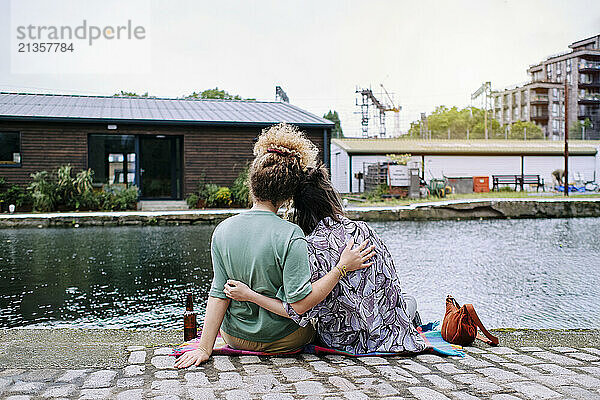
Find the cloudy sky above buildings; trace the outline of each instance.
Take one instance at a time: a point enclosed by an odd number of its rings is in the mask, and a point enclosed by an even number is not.
[[[108,95],[124,90],[164,97],[175,97],[215,87],[249,98],[274,101],[276,84],[282,86],[294,104],[321,116],[332,108],[340,113],[345,134],[357,137],[361,134],[355,87],[370,87],[379,95],[382,83],[402,108],[400,118],[402,131],[423,112],[431,112],[438,104],[464,106],[469,104],[470,94],[487,80],[497,89],[528,80],[526,68],[552,54],[566,51],[570,43],[600,33],[600,0],[557,1],[497,0],[475,1],[224,1],[138,0],[133,1],[17,0],[0,0],[0,91]],[[77,25],[83,20],[101,27],[130,21],[145,27],[146,39],[119,48],[114,41],[99,41],[74,55],[51,54],[44,58],[17,58],[16,24]],[[391,130],[395,121],[390,114],[386,123]]]

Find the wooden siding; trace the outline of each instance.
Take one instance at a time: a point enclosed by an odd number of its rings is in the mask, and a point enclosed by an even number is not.
[[[255,137],[260,133],[261,128],[239,128],[235,130],[220,128],[205,128],[191,132],[184,137],[184,145],[185,193],[193,192],[197,187],[202,174],[212,183],[219,185],[231,185],[240,172],[253,158],[252,151]],[[319,147],[321,160],[323,155],[323,130],[305,130],[308,137]]]
[[[21,156],[22,162],[20,167],[0,167],[0,177],[4,177],[8,182],[25,186],[30,182],[30,173],[42,170],[54,170],[60,166],[69,163],[77,170],[87,168],[88,134],[167,135],[183,135],[183,193],[187,194],[195,191],[202,175],[211,183],[230,186],[241,170],[253,158],[252,151],[255,137],[261,132],[262,127],[212,127],[137,125],[118,125],[118,130],[107,130],[106,124],[52,123],[25,122],[21,123],[0,121],[0,131],[15,131],[21,133]],[[320,149],[320,157],[323,161],[323,128],[304,129],[307,135]]]
[[[65,129],[59,126],[50,126],[46,127],[36,126],[29,126],[25,129],[21,126],[0,124],[0,130],[20,132],[21,148],[21,166],[0,166],[0,177],[4,177],[8,183],[25,186],[31,181],[30,174],[44,170],[55,170],[58,166],[70,163],[76,171],[86,168],[87,156],[87,139],[84,131],[77,129]]]

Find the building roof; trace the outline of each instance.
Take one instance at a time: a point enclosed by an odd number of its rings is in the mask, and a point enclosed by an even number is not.
[[[180,124],[224,125],[267,125],[282,122],[308,127],[333,127],[332,122],[285,102],[246,101],[240,100],[214,100],[95,96],[12,93],[0,92],[0,119],[9,120],[29,120],[93,122],[112,122]]]
[[[364,155],[404,154],[421,155],[552,155],[561,156],[564,151],[564,142],[558,141],[533,140],[529,141],[509,140],[435,140],[385,139],[357,139],[332,139],[332,143],[340,147],[349,154]],[[570,140],[569,145],[569,155],[596,155],[600,146],[600,141],[592,141]]]
[[[572,44],[567,47],[569,47],[574,49],[585,45],[593,43],[600,47],[599,42],[600,44],[600,35],[595,35],[572,43]]]

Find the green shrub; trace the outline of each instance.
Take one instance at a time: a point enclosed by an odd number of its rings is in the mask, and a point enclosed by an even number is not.
[[[0,203],[4,203],[4,208],[8,208],[8,205],[13,204],[18,208],[28,205],[32,204],[32,199],[28,191],[21,187],[16,185],[11,185],[7,184],[5,179],[0,177]]]
[[[229,188],[225,187],[218,187],[215,185],[210,185],[210,194],[207,200],[207,207],[228,207],[232,204],[231,196],[231,192]],[[213,189],[216,188],[216,190]]]
[[[231,189],[232,201],[241,207],[249,207],[251,202],[249,194],[248,173],[248,167],[246,166],[240,173],[234,182]]]
[[[204,177],[201,177],[197,191],[190,194],[186,197],[186,202],[190,208],[194,208],[198,207],[198,203],[204,203],[206,207],[230,207],[234,202],[245,207],[248,203],[248,190],[246,186],[244,193],[244,184],[247,174],[247,169],[240,173],[234,184],[234,188],[230,189],[227,187],[220,187],[214,184],[208,183]]]
[[[95,197],[92,190],[93,176],[93,171],[90,169],[79,171],[74,178],[72,175],[72,166],[68,164],[58,168],[57,173],[57,195],[58,205],[69,210],[79,210],[84,209],[86,210],[97,209],[99,205],[99,201]]]
[[[198,187],[196,192],[189,194],[186,200],[190,208],[198,208],[198,203],[202,200],[206,204],[211,194],[215,193],[218,189],[217,185],[212,185],[208,183],[204,175],[200,175],[199,180]]]
[[[190,209],[196,208],[200,199],[198,195],[195,193],[191,193],[186,199],[187,204]]]
[[[122,188],[118,186],[109,186],[105,188],[104,192],[101,196],[101,207],[103,211],[123,211],[135,209],[136,207],[139,194],[137,186],[131,186],[126,188]]]
[[[135,209],[137,204],[138,194],[138,189],[134,186],[126,188],[107,186],[104,191],[93,191],[93,171],[89,169],[80,171],[73,178],[71,165],[65,165],[58,168],[55,174],[44,171],[37,172],[31,175],[32,181],[28,188],[33,200],[33,206],[36,211],[54,211],[59,209],[72,210],[116,210],[121,211]]]
[[[54,177],[48,171],[40,171],[35,173],[31,174],[32,180],[31,184],[28,186],[28,190],[30,190],[33,201],[33,206],[36,211],[46,212],[55,210],[57,204],[59,199],[59,187]]]
[[[83,170],[78,173],[73,181],[73,184],[78,194],[82,194],[92,192],[93,188],[92,183],[93,185],[93,176],[94,172],[90,169],[86,169],[88,170]]]
[[[380,184],[374,189],[366,193],[365,192],[365,196],[368,200],[373,201],[377,201],[382,199],[382,195],[384,194],[388,194],[389,192],[389,186],[386,184]]]
[[[86,191],[80,195],[75,203],[76,209],[81,210],[100,210],[102,202],[102,192],[96,192],[89,190],[91,191]]]

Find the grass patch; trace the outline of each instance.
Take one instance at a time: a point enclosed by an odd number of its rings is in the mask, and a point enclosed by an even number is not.
[[[503,191],[499,192],[476,193],[466,194],[450,194],[444,198],[432,197],[421,199],[391,199],[375,200],[353,201],[352,196],[343,196],[354,206],[400,206],[418,203],[443,201],[452,200],[466,200],[496,198],[516,198],[539,199],[555,199],[564,197],[563,193],[543,192],[538,192]],[[600,193],[592,193],[588,194],[572,194],[568,197],[579,198],[600,198]]]

